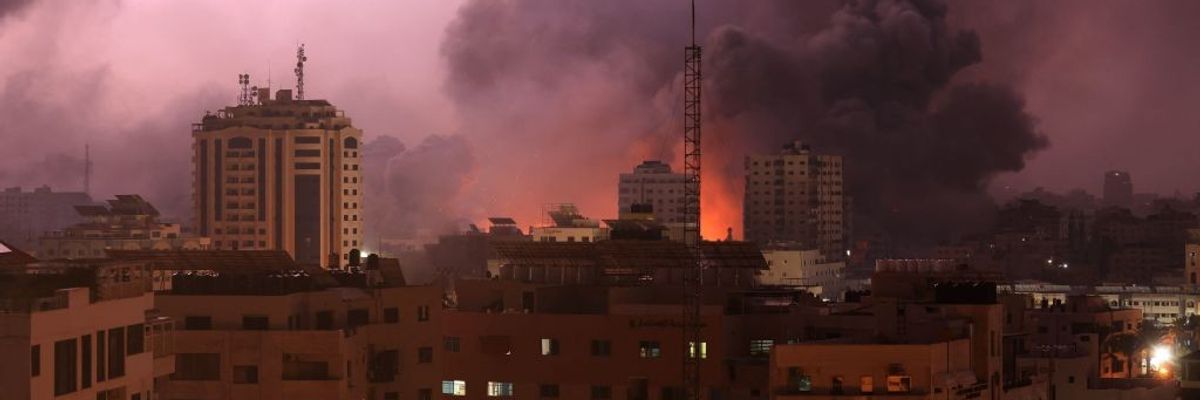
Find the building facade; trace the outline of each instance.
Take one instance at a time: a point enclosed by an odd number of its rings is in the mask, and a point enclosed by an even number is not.
[[[1103,195],[1102,201],[1105,207],[1117,207],[1129,209],[1133,206],[1134,200],[1133,186],[1131,175],[1125,171],[1107,171],[1104,176]]]
[[[97,259],[106,257],[106,250],[116,249],[129,250],[207,250],[211,242],[210,238],[185,235],[178,223],[163,222],[158,220],[159,213],[151,204],[137,195],[118,195],[116,199],[107,201],[109,205],[77,206],[76,210],[85,221],[60,231],[51,232],[40,238],[37,256],[43,259]]]
[[[154,314],[154,299],[145,269],[134,263],[106,263],[92,266],[34,267],[27,271],[9,269],[0,274],[0,354],[5,354],[6,366],[0,369],[0,387],[5,391],[0,397],[18,399],[103,399],[156,400],[157,384],[173,371],[174,361],[171,351],[172,321]]]
[[[618,207],[620,219],[624,219],[631,214],[642,214],[648,205],[654,220],[660,223],[669,224],[692,222],[687,220],[683,203],[685,178],[683,173],[673,172],[670,165],[656,160],[648,160],[635,167],[633,173],[621,173],[618,188]]]
[[[802,248],[818,248],[826,258],[836,259],[842,257],[847,249],[845,237],[845,204],[843,194],[843,166],[841,156],[815,154],[805,145],[797,142],[784,147],[780,153],[752,155],[745,158],[745,181],[743,225],[745,240],[761,243],[792,243]]]
[[[211,237],[215,249],[284,249],[300,263],[339,266],[347,264],[350,251],[363,246],[362,193],[360,162],[361,130],[354,127],[342,111],[324,100],[293,100],[290,90],[279,90],[274,100],[266,89],[259,91],[257,104],[228,107],[215,114],[206,115],[193,129],[195,159],[194,190],[196,224],[199,235]]]

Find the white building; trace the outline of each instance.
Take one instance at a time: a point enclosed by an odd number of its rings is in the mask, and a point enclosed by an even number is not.
[[[845,262],[827,262],[817,249],[803,250],[763,250],[763,255],[767,262],[768,268],[758,276],[759,283],[765,285],[791,286],[804,287],[813,293],[829,299],[837,299],[846,288],[844,272],[845,268]]]

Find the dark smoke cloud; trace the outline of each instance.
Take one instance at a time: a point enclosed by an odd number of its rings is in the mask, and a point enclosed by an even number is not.
[[[877,225],[907,241],[936,240],[982,226],[994,207],[983,190],[997,173],[1022,170],[1027,156],[1048,145],[1018,93],[1003,83],[951,85],[956,74],[984,58],[980,37],[972,31],[951,29],[946,23],[947,5],[940,1],[876,0],[844,3],[775,1],[699,4],[699,31],[706,45],[706,232],[722,232],[726,224],[740,227],[741,157],[747,152],[770,152],[795,139],[810,143],[819,151],[846,156],[848,187],[863,218],[859,226]],[[612,157],[605,149],[624,148],[635,156],[677,158],[679,107],[678,73],[687,39],[685,2],[591,1],[477,1],[467,4],[449,30],[443,51],[451,68],[446,86],[471,132],[483,138],[502,137],[517,139],[516,145],[497,144],[496,152],[527,158],[532,147],[543,161],[517,173],[541,174],[554,185],[530,186],[531,193],[570,190],[569,177],[591,178],[587,172],[556,170],[578,158]],[[578,148],[559,140],[563,127],[586,132],[615,126],[617,131]],[[601,163],[608,179],[628,166]],[[616,89],[596,92],[594,86]]]
[[[14,14],[20,11],[25,7],[31,4],[34,0],[0,0],[0,22],[4,22],[2,21],[11,14]]]

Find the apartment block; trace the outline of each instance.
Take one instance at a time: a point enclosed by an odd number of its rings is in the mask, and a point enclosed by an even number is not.
[[[774,154],[756,154],[745,157],[745,180],[743,224],[745,240],[765,244],[785,244],[800,248],[817,248],[829,259],[841,259],[847,251],[845,224],[845,212],[846,206],[843,189],[843,162],[840,156],[817,154],[806,145],[797,142],[785,146],[781,152]]]
[[[199,235],[211,237],[215,249],[270,249],[287,251],[298,263],[342,267],[348,263],[350,251],[363,247],[363,192],[360,152],[362,133],[341,110],[324,100],[295,100],[289,90],[279,90],[273,100],[268,90],[261,88],[255,104],[227,107],[216,113],[207,115],[193,127],[195,217]]]

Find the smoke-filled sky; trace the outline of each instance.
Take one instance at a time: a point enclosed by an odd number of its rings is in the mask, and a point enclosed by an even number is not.
[[[646,158],[678,159],[680,106],[677,78],[687,37],[685,1],[486,0],[366,1],[300,1],[0,0],[0,186],[48,184],[66,190],[81,186],[83,145],[92,144],[94,196],[141,192],[166,212],[183,219],[190,215],[190,125],[206,112],[236,102],[236,74],[248,72],[257,83],[290,88],[296,43],[307,47],[306,93],[338,104],[378,145],[367,165],[374,168],[366,208],[384,233],[397,236],[418,228],[437,232],[453,222],[509,214],[525,225],[537,223],[543,203],[575,202],[590,216],[616,215],[616,176]],[[861,1],[846,7],[839,1],[698,1],[698,38],[706,47],[706,234],[719,237],[727,226],[740,227],[740,152],[773,150],[788,140],[801,139],[845,156],[860,208],[870,210],[879,224],[935,236],[957,228],[921,230],[916,217],[932,205],[966,211],[987,205],[982,190],[1004,187],[1098,190],[1103,169],[1129,169],[1138,191],[1199,191],[1189,171],[1199,169],[1200,114],[1190,110],[1200,97],[1200,57],[1190,42],[1200,35],[1200,3],[1184,0],[951,1]],[[888,150],[913,152],[906,158]]]

